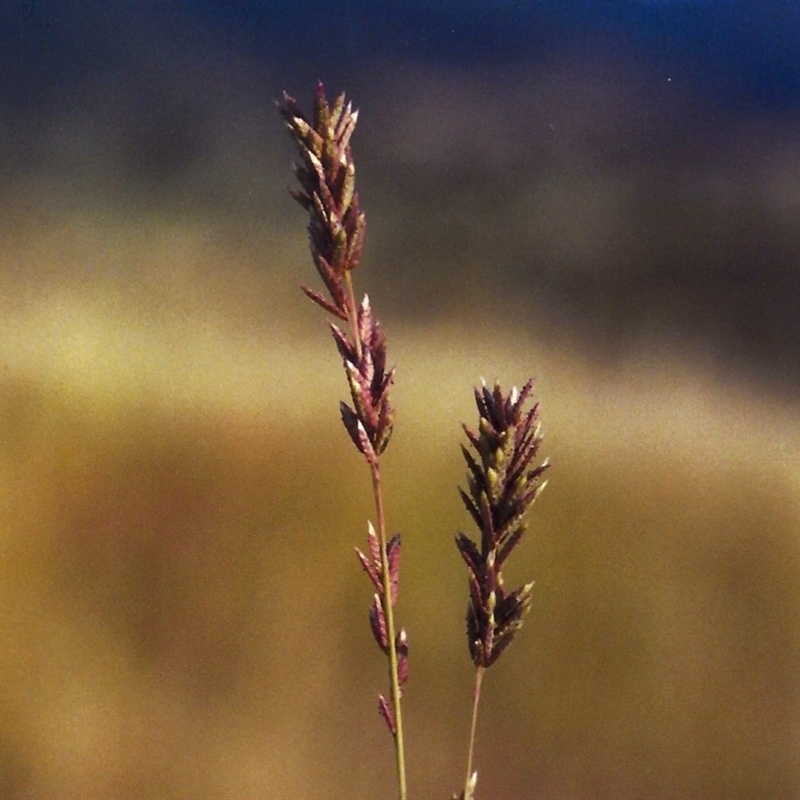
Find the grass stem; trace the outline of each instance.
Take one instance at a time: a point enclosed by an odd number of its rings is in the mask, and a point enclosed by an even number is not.
[[[388,563],[386,527],[381,487],[380,465],[377,459],[372,467],[372,481],[378,527],[383,579],[383,605],[385,613],[389,650],[389,667],[395,728],[394,736],[398,779],[398,793],[400,800],[406,800],[407,796],[403,728],[401,708],[401,690],[398,671],[398,660],[391,594],[390,572]]]
[[[476,666],[475,682],[473,693],[473,702],[466,773],[464,795],[464,800],[471,800],[473,794],[475,782],[473,775],[473,760],[478,711],[480,699],[483,676],[486,668],[482,666]]]

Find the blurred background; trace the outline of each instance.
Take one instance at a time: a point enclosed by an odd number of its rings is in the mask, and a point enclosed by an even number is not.
[[[534,607],[514,645],[486,677],[477,746],[478,798],[792,798],[800,795],[800,541],[800,279],[800,6],[751,2],[320,2],[22,0],[0,4],[0,792],[5,798],[377,798],[394,796],[393,753],[375,708],[386,674],[366,622],[371,590],[353,555],[373,514],[367,473],[339,423],[337,406],[346,386],[322,315],[296,288],[317,281],[307,250],[304,213],[288,198],[293,149],[273,105],[285,88],[308,109],[317,78],[362,109],[353,145],[369,235],[355,290],[369,292],[397,367],[395,436],[383,463],[389,525],[404,536],[399,615],[410,636],[411,674],[405,697],[411,796],[448,798],[463,780],[472,678],[464,632],[466,574],[452,541],[456,530],[472,531],[455,489],[463,479],[459,423],[475,421],[471,390],[482,376],[509,386],[535,376],[552,472],[507,579],[536,581]]]

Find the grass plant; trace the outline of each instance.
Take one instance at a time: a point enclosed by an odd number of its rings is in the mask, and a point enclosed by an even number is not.
[[[381,477],[381,459],[390,442],[394,428],[394,410],[390,397],[395,374],[387,365],[387,340],[367,295],[357,303],[352,274],[362,258],[366,224],[355,183],[356,173],[350,143],[359,115],[342,93],[330,104],[322,83],[317,83],[311,118],[305,116],[296,100],[285,93],[278,107],[301,156],[294,169],[300,188],[290,192],[307,213],[311,255],[326,292],[302,286],[307,296],[339,322],[329,324],[345,372],[351,403],[340,403],[342,424],[370,471],[376,523],[367,522],[367,552],[356,549],[357,556],[374,589],[368,620],[374,639],[387,660],[390,695],[379,694],[377,706],[395,746],[398,798],[405,800],[408,796],[402,704],[403,689],[409,674],[409,638],[395,618],[400,576],[401,535],[388,536]],[[476,429],[462,426],[469,445],[461,448],[467,467],[467,488],[458,491],[479,533],[477,542],[460,531],[454,541],[468,569],[469,596],[466,615],[468,650],[476,671],[464,787],[454,798],[473,800],[478,774],[473,767],[478,711],[484,674],[513,640],[531,606],[532,581],[510,591],[505,588],[502,569],[525,533],[527,512],[546,483],[540,480],[549,462],[536,462],[541,441],[538,402],[528,407],[534,384],[529,379],[522,388],[505,393],[498,382],[490,389],[485,382],[474,392],[479,421]]]

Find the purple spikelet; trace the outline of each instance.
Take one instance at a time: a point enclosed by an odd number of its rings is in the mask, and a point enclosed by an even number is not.
[[[476,543],[462,532],[457,535],[456,544],[469,572],[469,600],[466,618],[470,654],[475,666],[487,667],[494,663],[511,642],[531,604],[532,581],[510,592],[503,585],[502,566],[526,530],[525,514],[547,482],[540,482],[541,475],[549,466],[547,461],[534,465],[540,442],[537,403],[526,411],[524,407],[533,387],[533,381],[528,381],[520,392],[515,387],[506,397],[497,383],[491,391],[485,384],[474,393],[479,419],[477,432],[463,426],[471,448],[461,447],[467,466],[467,491],[459,489],[463,502],[480,532],[480,541]]]

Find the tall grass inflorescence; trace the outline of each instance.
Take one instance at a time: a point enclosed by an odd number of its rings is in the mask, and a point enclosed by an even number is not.
[[[394,741],[399,799],[407,799],[407,787],[401,693],[408,676],[409,652],[406,630],[397,628],[394,612],[398,594],[401,539],[398,533],[388,539],[381,482],[381,457],[393,436],[394,410],[389,397],[395,371],[387,368],[386,338],[366,296],[357,304],[351,275],[362,255],[366,224],[355,185],[355,168],[349,143],[359,116],[342,94],[330,105],[321,82],[316,87],[311,120],[305,117],[296,101],[286,93],[278,106],[301,157],[294,167],[300,189],[290,193],[308,213],[311,256],[327,293],[302,286],[304,293],[341,323],[330,326],[349,387],[351,404],[341,403],[340,412],[345,429],[370,470],[377,524],[368,521],[367,552],[355,551],[375,590],[368,618],[375,641],[387,660],[390,688],[389,699],[379,694],[378,709]],[[478,708],[484,673],[511,643],[531,605],[532,581],[510,592],[504,586],[502,569],[526,529],[526,512],[546,483],[539,481],[549,463],[534,464],[541,440],[537,404],[525,409],[534,384],[530,381],[505,395],[499,384],[474,391],[479,418],[476,431],[463,426],[471,449],[461,445],[467,468],[467,490],[458,490],[480,534],[477,542],[460,532],[455,543],[468,568],[469,596],[466,619],[469,652],[476,670],[464,789],[453,798],[473,800],[477,778],[473,763]]]

